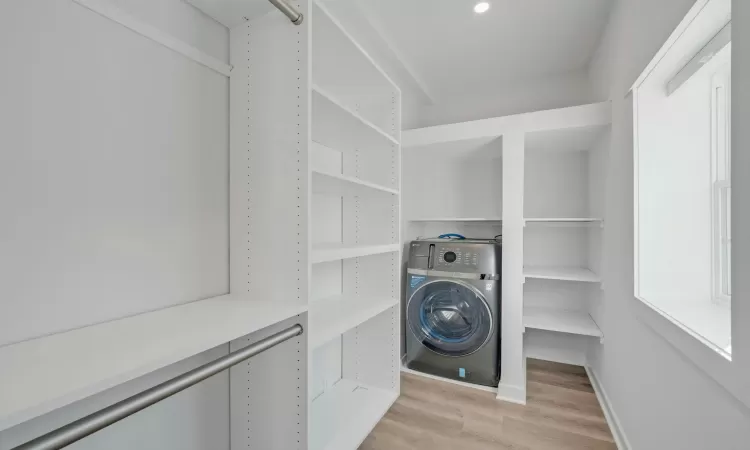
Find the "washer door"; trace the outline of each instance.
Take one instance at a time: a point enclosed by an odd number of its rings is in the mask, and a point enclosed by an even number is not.
[[[410,330],[427,348],[441,355],[457,357],[471,354],[482,348],[492,335],[493,327],[491,310],[486,300],[479,290],[460,281],[438,280],[423,284],[412,294],[407,305],[407,319]]]

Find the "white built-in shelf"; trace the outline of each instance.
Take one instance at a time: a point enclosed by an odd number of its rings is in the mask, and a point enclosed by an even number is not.
[[[312,186],[313,193],[326,194],[331,194],[343,196],[351,195],[358,196],[367,195],[380,192],[389,194],[398,195],[399,191],[391,188],[366,181],[354,177],[331,173],[316,169],[313,169],[312,173],[313,177]]]
[[[394,244],[366,245],[357,244],[355,245],[333,244],[319,244],[313,246],[311,260],[312,264],[342,259],[353,258],[399,251],[401,245],[396,243]]]
[[[348,296],[344,295],[312,301],[310,306],[309,319],[310,323],[308,341],[311,348],[315,348],[348,331],[394,306],[398,305],[400,299],[386,296]]]
[[[400,127],[396,126],[396,117],[382,113],[393,109],[394,100],[400,96],[399,89],[393,81],[356,41],[329,10],[331,2],[317,1],[311,2],[314,22],[312,28],[312,82],[352,109],[356,109],[361,115],[381,128],[390,129],[391,135],[396,135]]]
[[[312,92],[312,126],[313,140],[338,151],[353,151],[359,149],[363,140],[367,140],[370,144],[380,142],[386,145],[399,145],[398,141],[392,136],[340,102],[333,96],[320,87],[313,85]]]
[[[192,5],[226,27],[231,29],[236,26],[244,24],[253,19],[264,15],[274,10],[274,6],[269,2],[261,1],[221,0],[184,0],[188,3]]]
[[[523,272],[525,278],[545,279],[569,281],[594,282],[599,282],[601,281],[599,276],[587,268],[557,266],[525,266]]]
[[[594,224],[599,225],[603,225],[603,220],[600,218],[587,218],[583,217],[573,218],[566,218],[558,217],[556,218],[525,218],[524,220],[525,224],[574,224],[589,225]]]
[[[402,135],[402,148],[422,147],[451,142],[477,140],[496,137],[509,133],[525,133],[527,147],[534,149],[550,148],[583,150],[582,146],[590,145],[603,128],[611,123],[611,104],[606,102],[519,114],[460,123],[442,125],[404,131]]]
[[[409,219],[410,222],[502,222],[502,218],[498,217],[492,218],[464,218],[446,217],[444,218],[419,218]]]
[[[588,313],[583,312],[556,310],[548,308],[538,307],[526,307],[524,311],[523,321],[526,328],[588,336],[598,337],[602,338],[602,332]]]
[[[0,431],[121,384],[307,311],[307,305],[296,305],[274,299],[264,300],[252,298],[246,295],[226,295],[172,307],[1,347],[0,354]]]
[[[309,446],[310,450],[350,450],[358,448],[374,427],[382,418],[397,398],[399,393],[365,385],[348,379],[342,379],[312,402]]]

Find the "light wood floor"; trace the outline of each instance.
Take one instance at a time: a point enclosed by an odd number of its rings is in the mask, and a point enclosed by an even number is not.
[[[478,390],[414,375],[402,373],[401,396],[361,446],[359,450],[508,450],[617,450],[610,431],[584,368],[580,367],[532,360],[527,361],[527,406],[498,401],[493,393]]]

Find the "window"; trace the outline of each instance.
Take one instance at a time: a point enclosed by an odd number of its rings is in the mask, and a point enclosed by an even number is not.
[[[635,295],[644,303],[698,340],[726,358],[731,360],[731,142],[730,138],[731,104],[731,5],[729,0],[707,0],[697,16],[655,58],[633,88],[635,161]]]
[[[712,199],[713,271],[712,277],[714,298],[716,302],[731,303],[731,297],[731,151],[731,63],[723,61],[728,58],[725,54],[720,67],[713,75],[711,88],[712,96],[711,112],[712,124]],[[730,51],[730,44],[728,44],[725,52]]]

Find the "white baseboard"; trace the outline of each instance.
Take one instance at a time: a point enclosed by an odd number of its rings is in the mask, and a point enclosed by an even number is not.
[[[504,384],[501,382],[497,390],[497,399],[500,400],[514,403],[524,405],[526,405],[526,391],[525,387],[521,386],[515,386]]]
[[[618,450],[631,450],[631,447],[623,430],[620,424],[620,422],[612,407],[606,392],[596,376],[594,371],[588,367],[585,367],[586,372],[602,408],[609,427],[613,435],[614,440]]]

